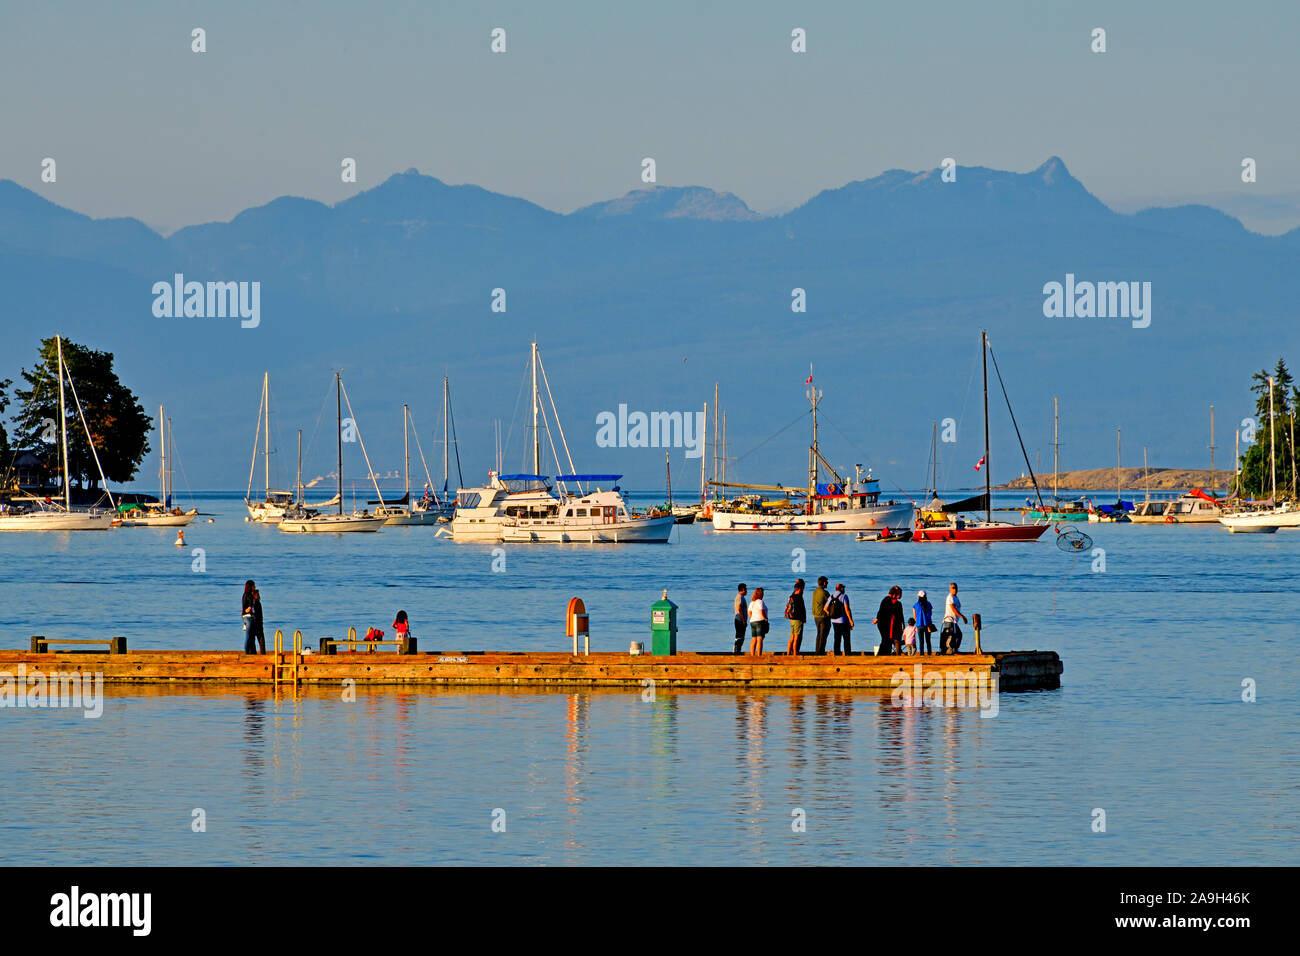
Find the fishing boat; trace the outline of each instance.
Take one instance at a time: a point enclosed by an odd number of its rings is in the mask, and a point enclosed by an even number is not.
[[[986,331],[981,330],[981,353],[983,381],[984,454],[977,467],[984,470],[986,485],[983,494],[949,504],[938,502],[940,508],[932,511],[933,502],[927,508],[918,510],[911,540],[923,542],[1017,542],[1036,541],[1048,528],[1048,522],[1016,523],[992,520],[992,510],[987,367],[991,349]],[[1018,439],[1019,433],[995,358],[994,365]],[[1026,454],[1025,462],[1041,508],[1045,508],[1033,471]],[[961,512],[981,510],[985,511],[985,519],[979,520],[965,518]]]
[[[300,505],[291,505],[278,523],[279,531],[295,533],[321,533],[376,532],[384,525],[386,518],[366,511],[346,514],[343,509],[343,434],[341,408],[342,385],[340,375],[336,372],[337,468],[337,513],[329,514]],[[357,434],[372,482],[375,478],[357,425]],[[301,435],[299,435],[299,489],[301,489]],[[350,414],[355,423],[355,416],[352,412],[349,399]],[[376,482],[376,492],[383,501]]]
[[[545,416],[539,387],[544,384],[550,397],[549,386],[535,341],[530,352],[532,411],[532,473],[504,475],[490,471],[488,485],[459,490],[450,530],[455,541],[578,543],[667,542],[675,522],[672,514],[639,514],[628,508],[617,483],[622,476],[605,474],[557,474],[554,492],[547,476],[541,474],[540,427]],[[552,398],[550,406],[570,470],[573,465]],[[590,491],[584,486],[591,484],[598,486]]]
[[[269,465],[270,448],[269,443],[269,372],[264,372],[264,381],[259,405],[256,431],[245,502],[249,518],[254,521],[276,524],[295,503],[294,494],[288,490],[272,489]],[[252,496],[252,485],[255,474],[259,439],[262,445],[265,484],[263,498],[255,501]]]
[[[61,505],[48,498],[28,498],[18,507],[8,506],[0,514],[0,531],[65,531],[108,530],[116,517],[113,512],[100,509],[72,509],[70,494],[66,416],[65,377],[72,392],[78,417],[86,434],[89,446],[111,507],[114,503],[101,467],[94,441],[77,397],[75,385],[63,362],[61,336],[56,336],[58,383],[58,406],[60,429],[60,472],[63,491],[63,501]]]
[[[811,374],[806,394],[811,405],[812,431],[809,455],[807,488],[791,488],[780,485],[749,484],[716,480],[709,483],[714,487],[753,492],[776,492],[782,497],[764,500],[761,496],[742,496],[738,501],[716,504],[710,510],[714,530],[728,532],[753,531],[870,533],[888,529],[894,534],[910,530],[913,513],[912,505],[880,501],[879,483],[868,470],[864,476],[861,465],[856,465],[854,478],[845,481],[820,452],[817,414],[824,392],[811,385]],[[834,480],[822,482],[820,470],[823,466]]]
[[[189,525],[199,513],[196,507],[186,510],[172,506],[174,491],[174,469],[171,465],[174,460],[174,433],[165,414],[164,406],[159,406],[160,471],[160,501],[118,505],[120,525],[124,527],[180,527]]]

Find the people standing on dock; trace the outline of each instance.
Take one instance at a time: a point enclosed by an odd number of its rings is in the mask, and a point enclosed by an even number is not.
[[[244,653],[249,654],[259,653],[265,654],[265,642],[260,594],[253,580],[247,580],[241,600],[241,615],[246,635]]]
[[[395,619],[392,625],[396,639],[402,640],[410,637],[410,629],[408,616],[406,610],[399,610],[396,614]]]
[[[854,625],[852,619],[849,599],[843,583],[837,583],[835,590],[827,600],[824,610],[830,621],[834,634],[834,655],[841,655],[841,645],[843,645],[843,654],[851,654],[851,631]]]
[[[958,652],[962,638],[962,633],[957,621],[969,622],[961,610],[961,603],[958,597],[958,585],[953,581],[949,587],[949,592],[946,599],[941,638],[941,653],[954,654]]]
[[[748,606],[748,614],[752,634],[750,650],[750,655],[761,655],[763,651],[763,639],[770,626],[767,607],[763,599],[764,589],[760,587],[755,589],[753,597]]]
[[[890,588],[886,596],[880,603],[876,617],[873,621],[877,626],[880,638],[877,655],[899,654],[900,650],[899,643],[901,639],[903,627],[903,613],[901,603],[901,589],[896,586]]]
[[[932,654],[931,635],[936,629],[933,623],[932,614],[932,605],[928,600],[925,590],[919,590],[917,594],[917,600],[913,607],[917,631],[917,653]]]
[[[792,593],[788,598],[785,610],[785,616],[790,622],[790,636],[788,641],[786,653],[791,656],[798,656],[800,649],[802,635],[807,616],[804,598],[805,581],[801,578],[795,580]]]
[[[817,580],[817,586],[812,595],[812,610],[815,627],[815,652],[823,656],[826,652],[827,641],[831,628],[831,623],[826,611],[826,606],[830,596],[827,590],[828,578],[821,575]]]
[[[743,643],[748,617],[747,585],[743,582],[738,585],[733,607],[734,613],[734,624],[735,632],[733,653],[738,654],[742,652]]]

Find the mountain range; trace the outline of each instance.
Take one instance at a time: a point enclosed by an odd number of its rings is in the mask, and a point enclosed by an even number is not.
[[[437,480],[430,439],[441,418],[441,377],[449,375],[465,481],[479,481],[493,460],[493,420],[504,420],[507,470],[524,463],[524,370],[530,340],[537,339],[576,468],[625,473],[628,487],[663,486],[663,450],[596,447],[596,415],[604,410],[698,411],[720,385],[732,480],[801,482],[807,469],[806,378],[824,390],[822,449],[837,468],[871,464],[887,489],[923,481],[933,421],[955,420],[957,442],[940,447],[940,484],[967,487],[983,448],[978,330],[987,329],[1030,458],[1050,468],[1052,395],[1061,400],[1062,467],[1086,467],[1113,459],[1117,426],[1138,461],[1142,444],[1162,467],[1206,465],[1210,403],[1218,408],[1220,462],[1230,461],[1234,425],[1253,411],[1249,375],[1300,346],[1293,296],[1300,231],[1262,237],[1216,209],[1192,205],[1120,214],[1095,198],[1055,156],[1027,174],[962,166],[951,183],[939,171],[892,171],[824,191],[782,215],[761,216],[735,195],[702,187],[646,186],[562,216],[523,199],[407,171],[333,205],[287,195],[224,222],[193,225],[164,237],[135,219],[90,219],[15,183],[0,179],[0,285],[4,298],[0,379],[34,363],[38,340],[56,331],[116,355],[120,375],[149,409],[166,402],[190,488],[244,487],[264,369],[271,373],[278,484],[291,481],[295,429],[303,428],[309,470],[330,468],[332,441],[331,369],[340,367],[377,471],[401,464],[401,404],[409,402]],[[260,325],[242,329],[237,318],[155,318],[151,288],[179,273],[188,281],[257,281],[261,290]],[[1043,286],[1068,275],[1095,282],[1151,282],[1151,324],[1139,329],[1123,318],[1045,318]],[[991,386],[994,481],[1010,480],[1025,470],[996,377]],[[700,461],[672,454],[677,493],[698,483]],[[807,311],[791,310],[801,288]]]

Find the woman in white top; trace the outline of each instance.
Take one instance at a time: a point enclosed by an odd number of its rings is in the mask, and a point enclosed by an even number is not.
[[[748,606],[748,615],[752,634],[750,650],[750,655],[758,655],[762,653],[763,638],[770,627],[766,603],[763,599],[764,589],[760,587],[754,590],[753,597]]]

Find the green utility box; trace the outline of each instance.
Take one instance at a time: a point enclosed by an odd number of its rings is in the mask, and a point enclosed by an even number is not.
[[[653,604],[651,610],[652,654],[658,656],[676,655],[677,651],[677,623],[676,619],[677,605],[668,599],[667,591],[663,590],[661,599]]]

